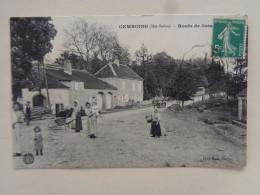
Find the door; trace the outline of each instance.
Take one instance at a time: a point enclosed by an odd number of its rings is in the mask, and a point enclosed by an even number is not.
[[[106,107],[107,109],[111,109],[112,105],[112,97],[111,93],[107,93],[106,98]]]
[[[99,93],[97,95],[97,105],[98,109],[102,109],[103,107],[103,94]]]
[[[46,106],[47,104],[46,97],[44,95],[40,94],[36,95],[33,97],[33,107],[42,106]]]

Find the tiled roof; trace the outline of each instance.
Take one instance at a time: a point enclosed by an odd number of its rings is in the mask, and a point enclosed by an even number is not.
[[[65,73],[63,69],[46,69],[46,74],[52,77],[57,79],[59,81],[79,81],[84,82],[84,88],[87,89],[104,89],[115,90],[117,89],[113,86],[99,79],[95,76],[91,74],[85,70],[72,70],[72,75]]]
[[[245,88],[245,89],[238,93],[237,96],[241,96],[239,97],[243,96],[247,96],[247,88]]]
[[[139,80],[143,80],[140,76],[135,73],[132,69],[125,65],[119,64],[121,65],[118,65],[114,63],[109,63],[101,69],[96,73],[95,74],[97,77],[104,78],[110,77],[125,78]]]
[[[48,88],[51,89],[67,89],[70,88],[60,82],[56,79],[48,75],[47,76],[47,80]],[[46,85],[44,81],[42,84],[42,88],[46,88]]]

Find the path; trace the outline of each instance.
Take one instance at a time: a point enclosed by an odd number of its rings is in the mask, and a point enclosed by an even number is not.
[[[33,148],[33,126],[38,125],[42,126],[44,138],[44,156],[36,156],[33,164],[29,165],[25,165],[20,157],[15,157],[14,163],[16,167],[23,168],[35,168],[39,167],[44,168],[66,168],[87,167],[91,168],[108,167],[157,167],[180,166],[241,166],[245,164],[246,148],[235,145],[229,142],[219,135],[208,125],[192,118],[188,118],[182,120],[174,116],[174,112],[165,111],[161,111],[162,120],[161,125],[167,129],[167,135],[160,138],[152,138],[149,134],[150,124],[146,123],[145,114],[153,112],[151,107],[134,110],[130,110],[102,115],[98,120],[98,139],[89,139],[85,129],[80,133],[74,133],[67,130],[51,131],[47,130],[47,121],[36,121],[32,122],[32,127],[23,129],[21,138],[23,143],[23,151],[34,153]],[[85,120],[83,117],[83,125]]]

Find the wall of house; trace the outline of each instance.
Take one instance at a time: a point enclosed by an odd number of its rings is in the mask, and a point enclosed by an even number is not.
[[[53,114],[57,114],[55,112],[55,108],[56,104],[63,104],[65,109],[65,107],[70,105],[69,98],[69,90],[67,89],[49,89],[49,96],[50,100],[51,108],[53,112]],[[30,91],[27,89],[22,89],[22,93],[23,101],[24,103],[28,101],[33,102],[33,97],[39,94],[39,92],[37,91]],[[47,93],[46,89],[42,89],[42,90],[41,94],[47,98]]]
[[[136,102],[138,101],[141,102],[143,101],[143,81],[131,79],[115,78],[99,78],[102,80],[116,87],[117,89],[117,104],[120,105],[125,105],[126,102],[129,102],[129,100]]]
[[[90,89],[86,89],[85,92],[85,104],[87,100],[89,103],[97,102],[99,109],[107,109],[114,108],[117,104],[116,94],[117,94],[116,90],[108,90]]]
[[[102,107],[100,104],[101,102],[98,102],[100,106],[101,106],[100,109],[109,109],[114,107],[118,104],[116,104],[116,99],[115,94],[116,96],[116,90],[87,89],[84,88],[84,83],[82,82],[72,81],[70,82],[61,82],[65,85],[69,87],[70,87],[69,92],[69,98],[70,106],[72,106],[74,101],[76,101],[81,108],[81,105],[84,109],[86,102],[90,102],[91,104],[94,100],[96,102],[102,98]]]

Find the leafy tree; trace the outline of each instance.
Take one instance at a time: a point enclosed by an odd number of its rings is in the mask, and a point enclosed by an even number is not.
[[[127,47],[124,47],[122,46],[118,43],[116,43],[114,47],[113,53],[112,54],[112,58],[114,59],[118,59],[120,63],[125,65],[129,66],[131,62],[131,56]]]
[[[219,62],[216,62],[213,58],[210,64],[206,70],[206,77],[208,81],[208,86],[210,93],[216,93],[221,91],[225,91],[226,89],[226,76],[224,68]]]
[[[97,55],[96,54],[92,60],[91,59],[92,70],[91,68],[91,73],[93,74],[100,70],[100,69],[106,65],[106,62],[105,62],[100,59],[99,59]]]
[[[191,69],[186,68],[182,68],[178,70],[176,74],[176,78],[169,83],[167,87],[167,94],[168,96],[173,98],[182,102],[182,112],[183,110],[185,101],[191,100],[191,98],[197,90],[198,86],[196,82],[195,76]]]
[[[65,52],[61,53],[60,57],[55,59],[55,62],[53,62],[61,65],[64,65],[66,60],[70,60],[72,65],[72,68],[75,69],[87,69],[88,71],[89,66],[85,65],[87,64],[87,62],[78,56],[73,53],[67,52],[69,51],[63,51]]]
[[[158,91],[162,92],[161,93],[161,95],[166,94],[166,87],[168,83],[169,83],[172,78],[173,80],[176,74],[177,66],[177,65],[174,59],[165,52],[161,52],[154,55],[153,58],[155,66],[154,69],[154,75],[156,78],[158,86]]]
[[[44,57],[47,53],[51,52],[52,48],[51,40],[53,40],[57,32],[54,26],[50,17],[40,17],[36,18],[28,17],[20,17],[18,18],[11,18],[10,21],[11,45],[11,55],[12,77],[12,85],[13,99],[16,99],[18,95],[20,95],[22,88],[33,84],[37,78],[33,78],[31,73],[32,69],[32,64],[34,61],[41,62],[43,61]]]

